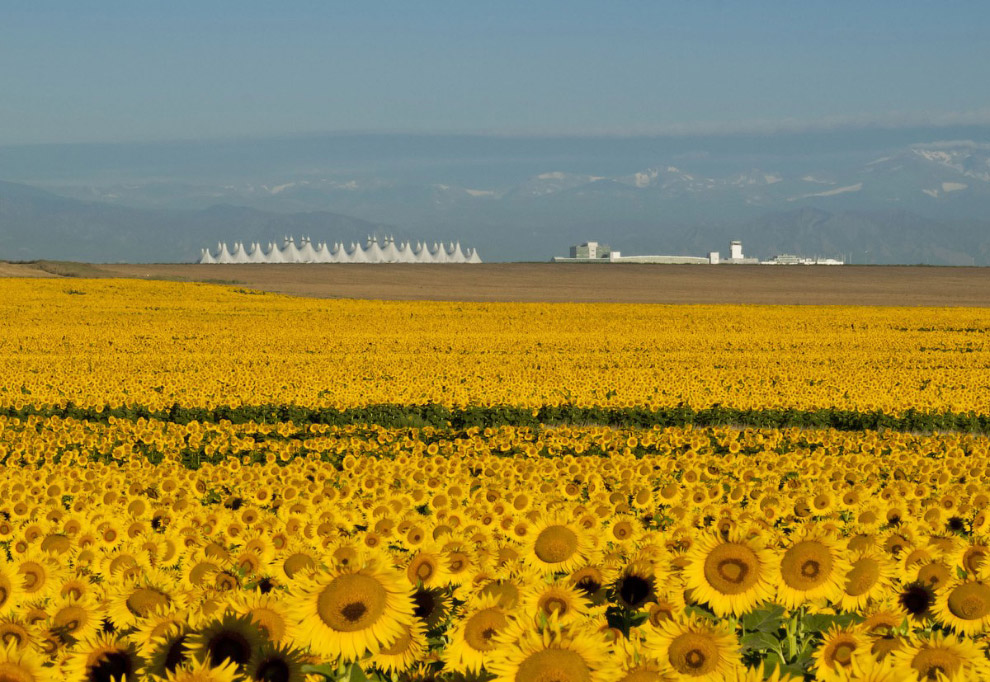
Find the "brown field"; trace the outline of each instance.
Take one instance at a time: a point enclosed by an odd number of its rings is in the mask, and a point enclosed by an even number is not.
[[[166,264],[144,265],[96,265],[45,261],[33,264],[0,264],[0,276],[116,277],[211,282],[309,297],[403,300],[595,302],[663,303],[667,304],[704,303],[948,306],[990,306],[990,269],[969,267],[881,266],[800,266],[600,265],[515,263],[471,265],[222,265]]]

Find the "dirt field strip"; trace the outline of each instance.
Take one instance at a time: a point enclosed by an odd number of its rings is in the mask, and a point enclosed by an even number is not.
[[[211,282],[306,297],[405,300],[652,303],[667,304],[792,304],[807,305],[990,306],[990,268],[906,266],[738,266],[651,265],[595,265],[524,263],[468,265],[344,265],[322,264],[271,265],[120,264],[100,265],[44,262],[38,266],[9,264],[0,276],[51,276],[112,277]]]

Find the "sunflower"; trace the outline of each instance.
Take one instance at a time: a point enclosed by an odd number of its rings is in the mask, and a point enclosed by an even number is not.
[[[614,651],[622,671],[622,676],[618,682],[660,682],[667,677],[662,675],[663,668],[658,661],[646,651],[642,637],[638,635],[639,631],[635,630],[630,633],[630,638],[623,637],[615,642]]]
[[[981,649],[971,640],[936,631],[925,637],[913,637],[906,647],[891,654],[893,665],[899,680],[931,680],[935,679],[964,680],[986,679],[988,672],[988,664]]]
[[[51,629],[64,641],[69,642],[91,638],[97,634],[102,626],[102,615],[95,599],[87,596],[82,598],[62,597],[48,608],[51,614],[50,625]]]
[[[427,542],[420,545],[411,555],[405,568],[406,577],[410,583],[417,586],[421,585],[425,587],[442,587],[450,582],[450,575],[445,554],[438,544],[431,542]]]
[[[154,677],[155,682],[238,682],[243,679],[238,673],[238,667],[231,662],[218,666],[213,666],[207,661],[199,661],[193,660],[187,664],[170,671],[163,677]]]
[[[492,660],[496,647],[496,637],[507,628],[509,612],[501,603],[498,595],[484,595],[474,598],[454,620],[448,635],[448,644],[442,652],[445,667],[455,672],[476,674]]]
[[[248,680],[256,680],[266,682],[304,682],[308,676],[302,670],[308,659],[301,650],[282,644],[267,643],[252,653],[251,659],[243,667],[243,672]]]
[[[496,647],[491,659],[485,666],[486,670],[494,675],[495,682],[614,682],[622,675],[610,652],[610,645],[602,632],[579,626],[563,627],[552,618],[546,625],[538,629],[521,621],[496,637]]]
[[[902,585],[897,597],[897,602],[903,615],[907,616],[913,623],[921,624],[927,621],[932,615],[932,608],[935,602],[935,591],[928,585],[917,582]]]
[[[147,662],[143,672],[147,675],[163,677],[177,669],[191,660],[189,646],[189,641],[191,632],[189,624],[184,623],[167,623],[163,631],[150,641],[142,642]],[[142,630],[141,635],[147,635]]]
[[[239,592],[231,600],[227,606],[235,613],[248,617],[262,629],[269,640],[274,643],[287,643],[295,641],[297,627],[286,607],[283,600],[270,594],[263,594],[256,592]]]
[[[425,627],[421,622],[415,620],[405,626],[402,634],[392,643],[383,647],[376,653],[371,654],[368,660],[374,666],[386,673],[393,674],[406,671],[423,658],[428,649]]]
[[[133,644],[110,633],[105,633],[77,643],[63,665],[63,671],[67,678],[81,680],[121,680],[125,682],[135,682],[139,679],[138,672],[143,667],[143,661]]]
[[[403,634],[404,629],[414,618],[413,590],[403,575],[393,569],[370,562],[363,567],[333,568],[296,581],[289,603],[290,611],[299,625],[299,639],[310,646],[313,652],[329,658],[342,658],[349,661],[357,659],[366,651],[377,652],[381,647],[390,645]]]
[[[611,589],[618,604],[628,609],[636,610],[642,608],[645,604],[657,601],[657,584],[658,578],[655,572],[654,564],[647,561],[640,560],[630,562],[612,585]]]
[[[429,589],[421,586],[413,593],[412,598],[414,605],[414,617],[421,621],[429,628],[433,628],[446,618],[449,608],[449,595],[446,590],[438,588]]]
[[[942,624],[963,635],[972,635],[986,631],[990,625],[990,585],[983,581],[958,580],[938,591],[932,613]]]
[[[821,644],[813,656],[816,679],[826,682],[840,682],[859,675],[872,657],[868,640],[863,634],[850,630],[844,630],[836,627],[826,632]]]
[[[177,601],[173,593],[176,581],[168,574],[154,569],[146,573],[129,578],[120,584],[108,586],[106,602],[107,615],[117,628],[126,628],[134,626],[157,611],[168,609]]]
[[[10,566],[0,560],[0,613],[4,613],[17,610],[20,601],[25,594],[22,588],[23,578],[12,571]]]
[[[704,621],[692,616],[685,619],[666,620],[657,627],[648,629],[646,636],[647,646],[661,663],[672,668],[676,680],[695,680],[699,682],[718,682],[734,674],[739,668],[739,645],[731,625],[725,622],[716,623]]]
[[[856,553],[851,562],[851,567],[846,575],[843,594],[838,603],[843,610],[851,612],[859,611],[872,601],[880,599],[891,590],[896,570],[886,556],[878,550],[867,550]]]
[[[588,605],[582,593],[564,580],[560,580],[551,583],[535,582],[530,586],[524,589],[521,596],[521,606],[522,612],[537,617],[543,616],[548,618],[555,615],[560,623],[565,624],[584,617],[588,610]]]
[[[790,547],[783,552],[777,565],[777,602],[789,609],[794,609],[807,601],[824,599],[834,602],[841,601],[845,579],[850,567],[848,562],[841,556],[838,544],[828,536],[806,527],[805,531],[800,533]]]
[[[687,553],[684,574],[686,585],[696,600],[708,604],[718,616],[734,615],[738,616],[751,610],[773,596],[772,571],[772,554],[758,538],[746,538],[742,532],[734,528],[725,539],[717,534],[708,534],[697,541]]]
[[[49,667],[44,667],[41,657],[31,649],[19,647],[12,642],[4,645],[0,650],[0,680],[7,682],[55,682],[62,679],[57,670]]]
[[[544,515],[535,524],[523,540],[523,559],[526,564],[534,567],[546,574],[557,572],[569,572],[582,565],[586,565],[593,548],[593,544],[587,533],[579,526],[569,521],[549,515]]]
[[[199,627],[196,633],[190,636],[188,640],[189,651],[193,658],[211,661],[213,665],[221,665],[226,661],[231,661],[240,667],[246,664],[253,654],[265,644],[268,640],[261,628],[248,617],[226,613],[222,618],[215,619]]]
[[[593,604],[602,604],[606,599],[606,584],[613,582],[616,574],[614,569],[595,566],[586,566],[573,571],[568,577],[568,581],[577,589]]]

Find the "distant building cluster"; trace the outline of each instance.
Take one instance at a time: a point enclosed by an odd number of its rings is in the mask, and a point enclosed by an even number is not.
[[[469,248],[463,251],[459,242],[448,244],[434,243],[431,248],[428,244],[406,242],[397,244],[392,237],[386,237],[381,244],[373,237],[369,237],[365,245],[352,243],[348,246],[338,243],[331,245],[324,243],[313,244],[308,237],[303,237],[297,245],[292,237],[286,237],[281,246],[271,243],[264,249],[256,242],[248,247],[238,241],[230,248],[224,243],[218,243],[216,254],[205,248],[201,250],[200,264],[300,263],[457,263],[474,264],[482,262],[476,250]]]
[[[668,255],[646,255],[622,256],[620,252],[613,250],[607,245],[592,241],[570,247],[569,257],[555,257],[551,260],[556,263],[641,263],[664,264],[709,264],[796,265],[843,265],[845,261],[828,258],[807,258],[789,254],[778,255],[769,260],[762,261],[757,258],[747,258],[743,253],[741,241],[733,240],[730,244],[728,257],[723,259],[718,251],[710,251],[707,257]]]

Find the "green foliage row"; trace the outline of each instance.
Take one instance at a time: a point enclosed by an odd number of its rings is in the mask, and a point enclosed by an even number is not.
[[[58,417],[106,423],[111,418],[133,420],[143,418],[185,424],[195,421],[201,423],[218,423],[225,420],[235,424],[251,423],[272,424],[285,422],[339,426],[373,424],[389,428],[426,427],[464,429],[472,427],[563,425],[601,425],[620,427],[744,426],[770,428],[830,428],[846,431],[887,430],[911,432],[954,431],[972,433],[990,433],[990,415],[973,412],[924,412],[911,409],[896,415],[877,411],[854,411],[831,408],[814,410],[780,409],[739,409],[718,405],[697,409],[684,405],[654,409],[647,407],[583,407],[574,405],[546,406],[536,409],[513,406],[474,406],[451,408],[436,404],[405,405],[399,404],[381,404],[348,409],[312,408],[289,404],[277,405],[220,406],[215,408],[187,407],[175,404],[166,410],[154,411],[141,406],[82,408],[69,402],[62,406],[44,406],[0,407],[0,417]]]

